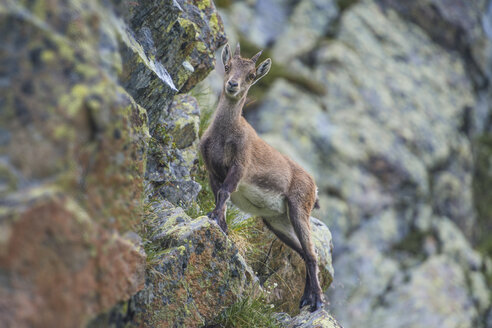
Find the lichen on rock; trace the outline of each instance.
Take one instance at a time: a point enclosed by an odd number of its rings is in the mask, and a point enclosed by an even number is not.
[[[224,309],[246,295],[252,293],[257,287],[257,279],[234,245],[214,222],[207,217],[200,217],[192,220],[181,208],[176,208],[166,201],[154,205],[145,223],[148,243],[145,247],[149,256],[147,274],[146,287],[132,298],[131,305],[133,313],[132,324],[139,326],[143,324],[155,327],[200,327],[209,322]]]
[[[198,154],[198,139],[200,112],[197,102],[194,98],[188,95],[177,95],[169,108],[154,125],[154,131],[149,144],[149,159],[147,167],[146,177],[149,182],[149,193],[148,197],[152,198],[158,195],[178,206],[189,207],[196,198],[201,187],[192,177],[192,172],[196,169]]]
[[[311,314],[309,311],[305,310],[301,311],[301,313],[295,317],[289,320],[288,318],[283,320],[283,327],[290,328],[309,328],[313,327],[320,328],[344,328],[325,310],[323,309]]]
[[[56,325],[66,327],[83,325],[89,318],[109,309],[119,300],[128,298],[139,290],[143,288],[145,275],[145,252],[137,240],[135,244],[131,238],[126,238],[101,228],[77,202],[55,188],[40,187],[9,195],[0,206],[0,267],[3,279],[0,288],[0,314],[4,325],[20,327],[34,326],[39,327]]]

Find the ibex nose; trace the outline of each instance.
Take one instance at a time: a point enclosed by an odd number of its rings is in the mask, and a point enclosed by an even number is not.
[[[238,85],[238,83],[234,81],[229,80],[228,82],[228,86],[232,88],[237,87]]]

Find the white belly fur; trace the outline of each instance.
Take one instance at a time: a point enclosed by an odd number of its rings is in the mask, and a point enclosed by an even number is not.
[[[240,184],[235,192],[231,193],[231,200],[237,207],[244,211],[254,215],[267,217],[279,215],[285,213],[286,209],[285,198],[282,194],[272,191],[260,188],[256,186],[247,184]]]

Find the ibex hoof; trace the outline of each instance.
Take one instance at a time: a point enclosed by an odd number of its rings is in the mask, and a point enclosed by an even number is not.
[[[310,312],[314,312],[320,309],[323,305],[323,301],[321,295],[311,294],[311,295],[303,297],[300,302],[300,307],[301,309],[306,306],[310,305],[310,309],[309,307]]]
[[[307,305],[309,304],[309,300],[308,299],[304,299],[304,297],[301,301],[300,305],[299,303],[299,308],[301,309]]]
[[[315,297],[313,303],[310,308],[310,312],[314,312],[322,308],[323,304],[323,303],[320,297]]]
[[[219,215],[214,211],[207,213],[207,215],[210,219],[215,221],[215,222],[219,223]]]
[[[305,306],[310,304],[311,303],[311,299],[310,301],[309,297],[303,297],[300,302],[300,306],[298,306],[302,309]]]
[[[218,214],[214,211],[207,213],[207,215],[208,217],[216,222],[224,233],[227,235],[228,233],[228,228],[224,218],[223,215],[219,214]]]

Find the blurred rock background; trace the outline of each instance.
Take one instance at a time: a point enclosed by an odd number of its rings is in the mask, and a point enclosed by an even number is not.
[[[491,327],[492,230],[492,2],[483,0],[421,0],[406,2],[391,0],[299,0],[199,1],[177,0],[153,1],[1,0],[0,9],[0,327],[340,327],[330,314],[346,327]],[[214,223],[202,216],[214,205],[197,152],[198,137],[207,123],[221,87],[222,64],[213,71],[219,48],[226,42],[241,42],[243,55],[252,55],[260,49],[274,61],[271,73],[252,88],[245,115],[267,142],[296,159],[317,178],[322,206],[312,220],[329,306],[312,316],[304,310],[297,317],[297,303],[303,288],[301,259],[283,246],[258,222],[233,210],[229,211],[230,236],[225,236]]]
[[[251,56],[259,49],[264,49],[262,58],[271,57],[273,61],[272,73],[252,88],[245,116],[269,143],[297,160],[315,176],[321,195],[321,208],[315,215],[328,225],[333,235],[335,279],[328,291],[329,309],[344,327],[492,327],[491,297],[492,269],[492,178],[492,1],[434,0],[400,1],[387,0],[279,1],[273,0],[217,2],[230,43],[240,41],[243,54]],[[216,93],[220,92],[221,68],[219,64],[217,70],[207,78],[204,84]]]

